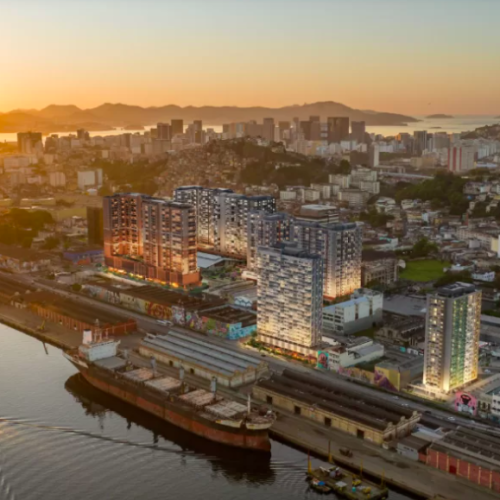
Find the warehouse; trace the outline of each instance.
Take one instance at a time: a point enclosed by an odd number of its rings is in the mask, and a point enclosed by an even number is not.
[[[104,335],[123,335],[136,330],[137,326],[135,320],[127,318],[123,315],[114,314],[95,307],[87,305],[83,306],[79,302],[64,298],[50,292],[33,292],[18,298],[24,302],[24,304],[41,317],[48,321],[55,322],[74,330],[82,332],[89,329],[94,331],[99,328]]]
[[[183,366],[187,373],[209,380],[216,377],[220,385],[227,387],[237,387],[254,382],[263,374],[267,372],[268,368],[267,364],[253,357],[207,342],[201,337],[190,336],[172,330],[166,335],[149,335],[144,338],[139,347],[140,354],[148,357],[152,356],[162,363],[175,367]]]
[[[253,388],[253,393],[256,398],[274,406],[316,421],[327,427],[336,429],[380,445],[393,439],[410,435],[421,416],[418,412],[371,397],[362,396],[353,390],[337,386],[333,380],[329,381],[322,377],[307,375],[287,369],[280,375],[273,375],[270,379],[261,381]]]
[[[464,478],[484,487],[500,493],[500,438],[459,427],[431,445],[428,449],[425,459],[427,465]]]
[[[16,273],[29,273],[36,272],[48,269],[51,263],[49,255],[26,248],[15,246],[0,244],[0,267]]]

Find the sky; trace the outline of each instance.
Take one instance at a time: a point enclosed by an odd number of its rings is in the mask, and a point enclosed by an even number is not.
[[[498,34],[500,0],[0,0],[0,113],[15,109],[42,108],[50,104],[75,104],[82,108],[91,108],[106,102],[119,102],[144,106],[189,105],[283,106],[321,101],[336,101],[355,108],[419,115],[437,113],[500,115],[500,38]]]

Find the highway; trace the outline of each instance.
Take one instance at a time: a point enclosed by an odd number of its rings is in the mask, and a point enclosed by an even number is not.
[[[204,335],[182,327],[176,326],[170,327],[161,325],[154,319],[118,306],[100,301],[78,293],[71,292],[52,281],[39,279],[35,281],[28,276],[16,275],[8,275],[21,281],[41,289],[57,293],[68,298],[72,298],[82,304],[86,304],[114,313],[121,313],[125,316],[135,319],[139,329],[143,332],[162,334],[167,334],[170,328],[190,336],[198,337],[202,336],[204,340],[212,344],[239,351],[266,361],[272,371],[281,372],[286,368],[292,369],[317,376],[335,384],[340,388],[344,388],[362,396],[376,397],[385,400],[388,406],[404,406],[423,413],[422,422],[431,426],[440,426],[448,428],[455,428],[460,425],[494,434],[500,437],[500,428],[485,423],[481,421],[463,417],[458,413],[452,413],[434,408],[405,397],[404,393],[393,394],[353,381],[331,372],[324,372],[305,366],[299,362],[287,361],[268,355],[264,356],[255,350],[244,347],[239,341],[230,341],[211,336]]]

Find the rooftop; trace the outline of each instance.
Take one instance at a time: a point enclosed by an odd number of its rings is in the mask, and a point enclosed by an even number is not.
[[[442,287],[438,289],[436,295],[441,297],[454,298],[460,297],[471,293],[476,291],[476,286],[467,283],[457,282]]]
[[[202,337],[198,338],[171,330],[167,335],[155,336],[149,335],[141,342],[145,346],[163,352],[182,361],[203,367],[211,371],[227,376],[232,376],[237,373],[264,368],[264,365],[256,358],[227,349],[223,347],[206,342]]]
[[[50,256],[49,254],[17,246],[11,245],[0,244],[0,256],[11,258],[25,262],[31,262],[36,261],[49,260]]]
[[[311,406],[319,408],[379,430],[385,430],[390,424],[397,425],[403,418],[410,418],[416,414],[412,410],[392,404],[375,397],[361,395],[355,388],[352,389],[336,385],[335,381],[314,375],[306,375],[286,368],[281,375],[274,374],[270,379],[258,382],[258,386],[286,396]]]

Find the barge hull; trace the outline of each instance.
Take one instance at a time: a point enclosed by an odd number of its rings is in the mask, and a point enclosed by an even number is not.
[[[73,363],[89,383],[100,390],[147,412],[174,425],[203,438],[229,446],[264,452],[270,452],[271,448],[267,430],[250,430],[243,428],[232,428],[228,426],[223,426],[214,422],[198,417],[194,409],[188,411],[176,407],[176,405],[167,401],[162,404],[155,402],[145,394],[141,395],[139,391],[126,387],[122,384],[113,383],[114,381],[110,376],[108,381],[99,374],[93,373],[94,369],[85,367],[79,364]]]

